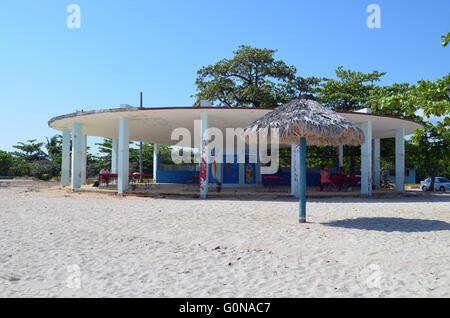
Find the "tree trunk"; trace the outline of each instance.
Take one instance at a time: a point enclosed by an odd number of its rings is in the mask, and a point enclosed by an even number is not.
[[[435,179],[438,173],[439,169],[439,162],[436,162],[434,165],[434,170],[431,163],[431,161],[430,157],[427,153],[426,159],[427,167],[431,178],[430,187],[429,191],[435,191],[434,184],[435,186]]]
[[[355,175],[355,160],[354,156],[351,156],[350,159],[350,175],[353,176]]]
[[[437,177],[439,169],[439,162],[436,162],[435,165],[435,169],[433,169],[432,174],[431,186],[430,186],[433,192],[434,190],[435,192],[435,186],[434,188],[435,182],[435,178]]]

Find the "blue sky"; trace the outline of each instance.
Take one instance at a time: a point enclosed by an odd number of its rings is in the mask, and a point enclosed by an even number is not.
[[[337,66],[365,72],[376,70],[388,72],[382,84],[398,82],[415,82],[423,78],[432,79],[441,77],[450,71],[450,48],[445,49],[440,46],[440,36],[450,31],[450,0],[413,1],[409,0],[358,1],[218,0],[163,1],[127,0],[48,0],[42,1],[2,0],[0,14],[1,57],[0,62],[0,150],[10,150],[19,141],[30,139],[42,140],[58,132],[47,127],[47,121],[54,116],[72,112],[77,109],[85,110],[116,107],[125,103],[138,106],[140,90],[144,92],[144,107],[193,105],[196,70],[228,56],[241,44],[278,49],[276,57],[297,68],[302,76],[333,77]],[[366,7],[373,2],[381,7],[381,29],[368,29]],[[81,9],[81,29],[70,29],[66,27],[67,7],[71,4],[78,4]]]

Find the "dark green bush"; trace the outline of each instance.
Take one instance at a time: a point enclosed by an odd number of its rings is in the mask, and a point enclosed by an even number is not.
[[[47,161],[38,161],[40,162],[35,162],[31,164],[30,168],[30,172],[31,176],[40,179],[45,180],[49,180],[54,176],[56,176],[59,172],[59,168],[57,164],[53,162]]]
[[[40,178],[40,179],[46,181],[48,181],[53,177],[49,174],[43,174]]]

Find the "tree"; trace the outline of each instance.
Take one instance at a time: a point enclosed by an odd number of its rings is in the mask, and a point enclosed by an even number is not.
[[[33,163],[47,159],[47,155],[41,149],[44,144],[33,139],[34,140],[27,140],[27,143],[22,142],[18,142],[18,144],[13,147],[19,150],[12,153],[15,159],[11,168],[15,175],[31,175],[31,170]]]
[[[10,169],[14,161],[14,158],[10,152],[0,150],[0,176],[9,176],[12,174],[11,173]]]
[[[344,70],[343,66],[339,66],[335,72],[338,79],[331,79],[325,78],[317,92],[318,99],[326,106],[336,111],[354,111],[368,106],[370,99],[371,93],[375,86],[376,82],[380,81],[380,78],[386,74],[385,72],[374,71],[370,73],[365,73],[348,70]]]
[[[109,167],[111,163],[112,153],[112,139],[108,138],[104,138],[102,142],[100,143],[95,143],[95,145],[99,147],[98,148],[99,153],[98,154],[93,156],[94,165],[96,170],[100,171],[105,166]]]
[[[424,165],[432,179],[430,189],[434,191],[435,178],[438,174],[442,165],[447,165],[450,160],[450,130],[447,126],[441,128],[436,125],[432,125],[431,123],[425,122],[425,129],[418,129],[411,139],[416,147],[414,155],[418,160],[422,160]]]
[[[325,106],[336,111],[354,111],[366,107],[371,107],[372,95],[374,91],[380,94],[386,92],[375,85],[386,73],[374,70],[372,73],[364,73],[350,70],[346,70],[340,65],[335,71],[337,79],[326,78],[320,83],[319,87],[314,90],[317,98]],[[344,146],[345,155],[344,162],[344,168],[352,174],[356,174],[360,164],[360,156],[361,154],[359,146]],[[336,149],[331,147],[308,147],[308,153],[317,154],[323,156],[331,156],[336,155]],[[325,164],[329,164],[332,160],[321,160],[316,160],[316,165]]]
[[[414,157],[421,171],[426,171],[432,178],[432,188],[434,191],[434,180],[441,166],[447,167],[450,149],[448,133],[450,106],[450,73],[441,79],[437,79],[433,81],[427,80],[422,80],[413,85],[408,88],[404,87],[398,90],[384,96],[379,96],[379,107],[382,112],[395,113],[417,120],[423,123],[426,128],[417,130],[412,138],[411,152],[407,155]],[[428,119],[432,116],[442,117],[443,121],[433,125]],[[421,110],[424,116],[421,116]]]
[[[405,113],[403,105],[392,105],[388,108],[384,108],[380,101],[385,98],[408,92],[409,88],[409,83],[401,83],[399,84],[392,84],[394,85],[379,87],[381,86],[374,86],[370,93],[369,98],[366,103],[366,107],[370,107],[373,113],[380,114],[391,115],[399,117],[405,117]],[[414,114],[409,114],[408,118],[413,119],[417,119]]]
[[[40,160],[45,160],[47,157],[45,153],[41,149],[44,144],[45,143],[40,142],[36,142],[36,138],[32,140],[27,140],[27,142],[26,143],[22,142],[18,142],[18,144],[14,146],[13,147],[19,150],[18,152],[14,152],[14,155],[19,158],[23,159],[25,162],[29,163]]]
[[[59,166],[61,165],[62,159],[62,135],[55,135],[50,138],[50,139],[46,137],[47,143],[46,141],[45,147],[47,150],[48,156],[52,162],[53,162]]]
[[[415,116],[419,110],[422,110],[426,118],[433,116],[443,117],[443,121],[439,126],[439,130],[450,124],[450,73],[441,79],[437,79],[433,81],[427,80],[421,80],[416,84],[411,86],[408,90],[382,98],[380,101],[380,107],[387,109],[391,109],[396,108],[403,109],[407,116]]]
[[[198,76],[196,80],[197,90],[195,106],[199,106],[201,100],[218,101],[222,106],[229,107],[247,106],[254,107],[276,107],[303,93],[309,93],[312,85],[321,80],[314,78],[302,78],[296,76],[297,69],[293,66],[289,66],[281,60],[275,60],[274,55],[277,50],[254,48],[250,46],[241,45],[234,53],[233,59],[223,59],[213,65],[203,67],[197,72]]]

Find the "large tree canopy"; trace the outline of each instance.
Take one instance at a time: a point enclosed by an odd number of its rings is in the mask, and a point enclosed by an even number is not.
[[[27,140],[27,142],[26,143],[22,142],[18,142],[18,144],[14,146],[12,146],[20,151],[13,152],[15,156],[22,159],[27,162],[32,162],[47,159],[47,155],[41,149],[44,144],[44,143],[40,142],[36,142],[36,138],[32,140]]]
[[[198,76],[196,82],[198,93],[195,95],[197,99],[195,105],[199,106],[201,100],[218,101],[221,106],[230,107],[246,106],[257,107],[276,107],[300,95],[311,91],[311,86],[316,85],[321,80],[313,78],[303,78],[296,75],[297,71],[294,66],[289,66],[281,60],[275,60],[274,55],[277,50],[254,48],[250,46],[241,45],[234,53],[233,59],[223,59],[216,63],[202,68],[197,72]]]
[[[357,110],[365,107],[369,107],[368,102],[370,101],[371,93],[375,86],[375,82],[377,82],[387,73],[375,71],[368,73],[357,72],[349,70],[344,70],[342,66],[339,66],[335,72],[336,72],[337,79],[330,79],[326,78],[318,91],[318,98],[324,105],[334,110],[349,111]]]
[[[388,110],[395,108],[399,109],[403,109],[406,115],[412,115],[421,109],[426,117],[434,116],[443,117],[443,121],[441,127],[450,125],[450,73],[441,79],[437,79],[433,81],[427,80],[421,80],[416,84],[411,86],[408,90],[399,92],[395,94],[381,98],[380,103],[381,107]]]

